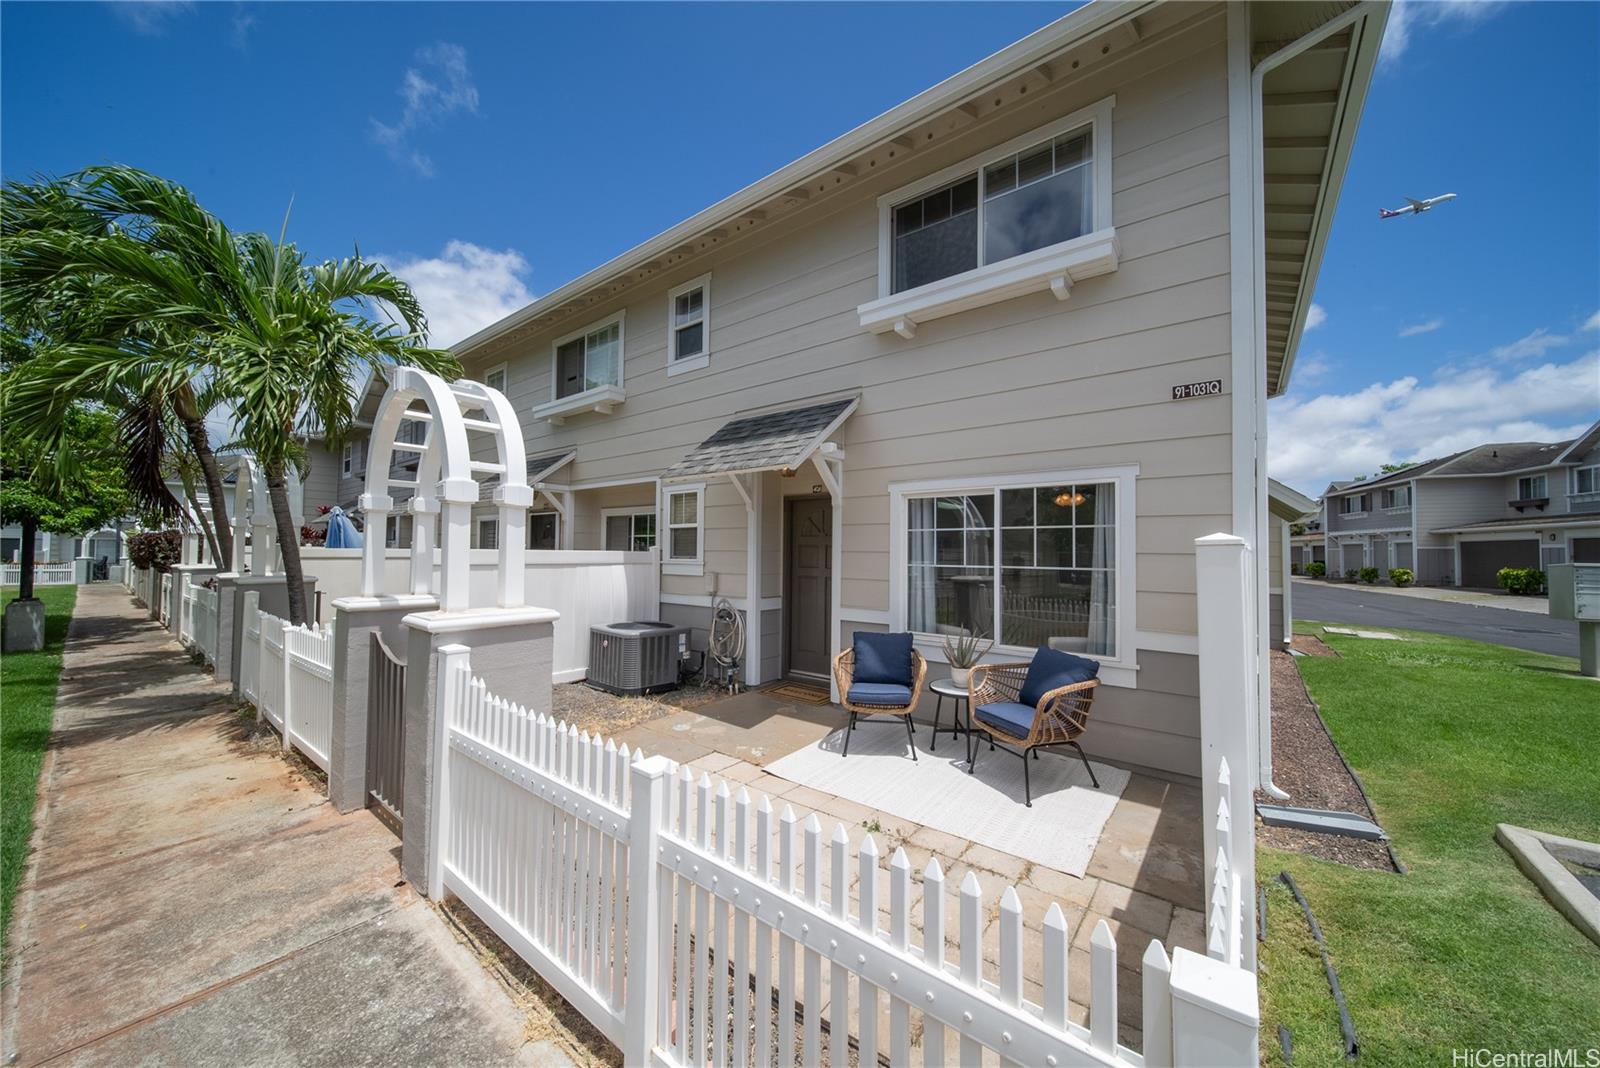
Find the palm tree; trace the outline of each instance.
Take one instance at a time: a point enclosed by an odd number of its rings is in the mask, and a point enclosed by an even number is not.
[[[426,346],[426,317],[407,284],[384,268],[359,256],[311,265],[293,243],[259,234],[235,235],[178,184],[127,167],[99,167],[83,171],[65,183],[76,206],[103,224],[93,228],[72,212],[65,224],[6,237],[5,267],[38,291],[90,278],[121,301],[103,300],[95,307],[117,344],[87,342],[61,348],[65,384],[80,388],[98,377],[128,386],[167,374],[170,385],[201,380],[235,407],[238,441],[255,455],[265,474],[284,562],[291,623],[306,621],[299,542],[287,496],[287,470],[297,456],[296,432],[305,420],[315,420],[335,448],[348,433],[354,416],[351,384],[363,370],[403,362],[451,376],[459,370],[449,353]],[[223,518],[219,477],[213,490],[213,516]]]

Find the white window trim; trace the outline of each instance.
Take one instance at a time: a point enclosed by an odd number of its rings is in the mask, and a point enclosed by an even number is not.
[[[699,576],[704,574],[705,538],[706,521],[705,498],[706,485],[702,483],[662,485],[657,524],[657,544],[662,550],[662,574]],[[692,559],[671,557],[671,541],[670,506],[672,495],[692,492],[697,498],[697,524],[696,556]]]
[[[1583,465],[1573,468],[1569,483],[1569,498],[1581,502],[1586,502],[1593,499],[1600,499],[1600,463],[1591,465]],[[1580,473],[1585,471],[1590,471],[1594,473],[1592,479],[1592,489],[1587,491],[1579,489]]]
[[[344,444],[342,452],[341,469],[341,477],[348,478],[353,477],[354,467],[354,441],[349,441]]]
[[[671,376],[708,368],[711,352],[711,274],[707,273],[671,289],[668,294],[667,331],[667,374]],[[675,351],[677,328],[674,315],[676,297],[697,288],[703,289],[701,320],[702,326],[702,349],[699,354],[682,360],[676,359]]]
[[[533,419],[545,419],[560,425],[569,414],[591,411],[609,415],[614,406],[627,399],[623,384],[625,377],[626,328],[625,324],[626,308],[555,339],[551,343],[550,402],[534,407],[530,414]],[[618,330],[617,380],[616,384],[597,387],[566,397],[556,398],[559,381],[559,364],[557,354],[561,345],[602,329],[616,323]]]
[[[1137,591],[1136,486],[1140,466],[1133,464],[1106,467],[988,477],[978,476],[890,484],[890,613],[892,630],[908,631],[906,606],[907,528],[906,503],[909,498],[1057,484],[1108,482],[1116,485],[1116,592],[1118,609],[1115,657],[1084,653],[1102,664],[1100,678],[1108,685],[1137,688]],[[913,631],[914,645],[931,661],[944,662],[942,637]],[[990,661],[1026,660],[1034,649],[996,644],[986,659]]]
[[[979,154],[879,197],[878,299],[858,306],[859,325],[876,333],[894,332],[909,339],[919,323],[1031,293],[1049,291],[1065,301],[1074,282],[1117,270],[1119,252],[1112,213],[1112,112],[1117,98],[1113,95]],[[981,172],[995,161],[1086,124],[1093,130],[1093,231],[1076,238],[944,278],[898,293],[892,292],[893,250],[893,211],[896,206],[964,176]],[[979,255],[982,251],[983,189],[978,189]]]
[[[487,386],[489,383],[489,379],[497,373],[501,374],[503,379],[500,390],[503,394],[509,382],[508,364],[504,362],[484,370],[481,381]]]
[[[1410,495],[1411,491],[1409,486],[1405,487],[1393,488],[1386,488],[1381,491],[1380,503],[1382,499],[1382,495],[1399,493],[1403,489],[1407,496],[1407,500],[1402,504],[1387,505],[1383,506],[1383,510],[1387,512],[1395,512],[1407,510],[1411,507]]]
[[[1548,499],[1549,493],[1548,477],[1544,474],[1518,476],[1514,487],[1517,495],[1515,499],[1519,501],[1529,500]],[[1543,492],[1531,492],[1525,497],[1522,493],[1522,484],[1527,481],[1530,491],[1541,481],[1543,482]]]
[[[661,544],[661,532],[659,517],[651,506],[647,505],[640,506],[603,508],[601,512],[602,521],[601,534],[601,548],[604,549],[606,520],[616,517],[625,516],[633,518],[643,515],[654,516],[657,520],[657,525],[655,537],[657,547]],[[632,534],[630,529],[630,542]]]
[[[525,540],[531,540],[533,527],[531,521],[534,517],[548,515],[554,516],[555,522],[555,543],[557,551],[563,547],[562,536],[563,518],[560,512],[550,509],[529,509],[528,518],[529,522],[525,523]],[[530,549],[526,551],[552,551],[550,550],[535,550]]]

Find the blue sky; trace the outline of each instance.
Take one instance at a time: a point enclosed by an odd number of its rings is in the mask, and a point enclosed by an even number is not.
[[[9,179],[115,160],[180,179],[235,227],[275,230],[293,198],[291,236],[320,256],[360,246],[410,277],[426,300],[438,340],[448,344],[1065,13],[1073,4],[720,5],[324,4],[4,4],[0,59],[0,166]],[[1447,2],[1397,5],[1330,239],[1290,395],[1271,403],[1273,474],[1314,493],[1327,481],[1489,440],[1558,439],[1600,416],[1600,9],[1600,4]],[[1461,198],[1423,217],[1379,221],[1377,208],[1450,190]]]

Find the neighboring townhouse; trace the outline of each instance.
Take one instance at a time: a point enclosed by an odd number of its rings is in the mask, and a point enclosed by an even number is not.
[[[1376,565],[1384,577],[1392,567],[1412,567],[1420,584],[1496,588],[1496,573],[1503,567],[1543,567],[1562,562],[1600,562],[1600,425],[1599,421],[1574,440],[1553,443],[1527,442],[1485,444],[1371,479],[1333,484],[1323,498],[1324,549],[1330,574]],[[1309,562],[1302,545],[1299,563]]]
[[[1195,538],[1231,531],[1257,549],[1257,637],[1263,654],[1271,642],[1264,400],[1285,390],[1388,9],[1380,4],[1101,2],[1081,8],[455,345],[468,377],[501,387],[520,415],[534,493],[529,545],[567,549],[654,549],[661,555],[661,617],[693,626],[701,644],[714,602],[725,596],[747,619],[746,681],[823,677],[854,629],[908,629],[942,675],[944,636],[967,628],[998,638],[995,658],[1021,659],[1043,644],[1099,658],[1103,682],[1086,748],[1129,763],[1193,775],[1199,769]],[[474,518],[474,545],[497,544],[495,511],[486,505]],[[338,488],[341,504],[359,496],[355,480]]]
[[[1286,649],[1292,640],[1293,628],[1292,590],[1293,538],[1292,527],[1316,509],[1316,502],[1276,479],[1268,478],[1269,532],[1268,536],[1269,614],[1271,642]]]

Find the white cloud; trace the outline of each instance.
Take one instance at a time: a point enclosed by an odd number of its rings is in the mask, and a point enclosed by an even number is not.
[[[410,284],[428,316],[431,344],[450,346],[533,301],[534,297],[524,280],[530,269],[527,260],[514,249],[496,250],[463,241],[450,241],[439,257],[378,256],[385,265]]]
[[[1392,64],[1406,52],[1415,33],[1449,23],[1476,23],[1491,16],[1506,5],[1502,0],[1397,0],[1391,7],[1379,58],[1385,63]]]
[[[243,4],[236,4],[231,20],[233,45],[241,50],[247,49],[250,36],[257,24],[257,18],[245,8]]]
[[[465,49],[459,45],[440,42],[417,52],[417,66],[407,68],[398,91],[405,103],[401,116],[393,125],[371,119],[371,136],[375,142],[385,147],[394,160],[407,164],[426,178],[434,173],[432,158],[412,144],[414,135],[422,128],[434,125],[459,112],[476,113],[479,99],[478,91],[472,80]]]
[[[1398,332],[1398,336],[1402,338],[1410,337],[1432,332],[1441,328],[1445,321],[1441,318],[1435,318],[1423,322],[1401,328]]]
[[[192,0],[115,0],[110,4],[117,17],[137,32],[149,36],[158,36],[165,32],[167,26],[172,20],[193,10],[194,6]]]
[[[1575,436],[1595,419],[1595,397],[1600,394],[1600,352],[1599,348],[1565,363],[1548,362],[1512,373],[1501,367],[1480,365],[1425,384],[1414,376],[1371,384],[1355,392],[1302,398],[1292,394],[1269,405],[1270,439],[1269,470],[1274,477],[1316,493],[1333,480],[1377,471],[1383,463],[1421,461],[1491,441],[1556,441]]]
[[[1580,329],[1584,331],[1595,331],[1600,330],[1600,311],[1595,311],[1585,322]]]
[[[1546,329],[1541,327],[1511,343],[1493,348],[1490,354],[1497,359],[1509,359],[1542,358],[1549,349],[1566,345],[1569,339],[1564,336],[1550,334]]]
[[[1304,330],[1309,331],[1317,328],[1326,322],[1327,316],[1325,310],[1321,305],[1313,303],[1308,310]]]

